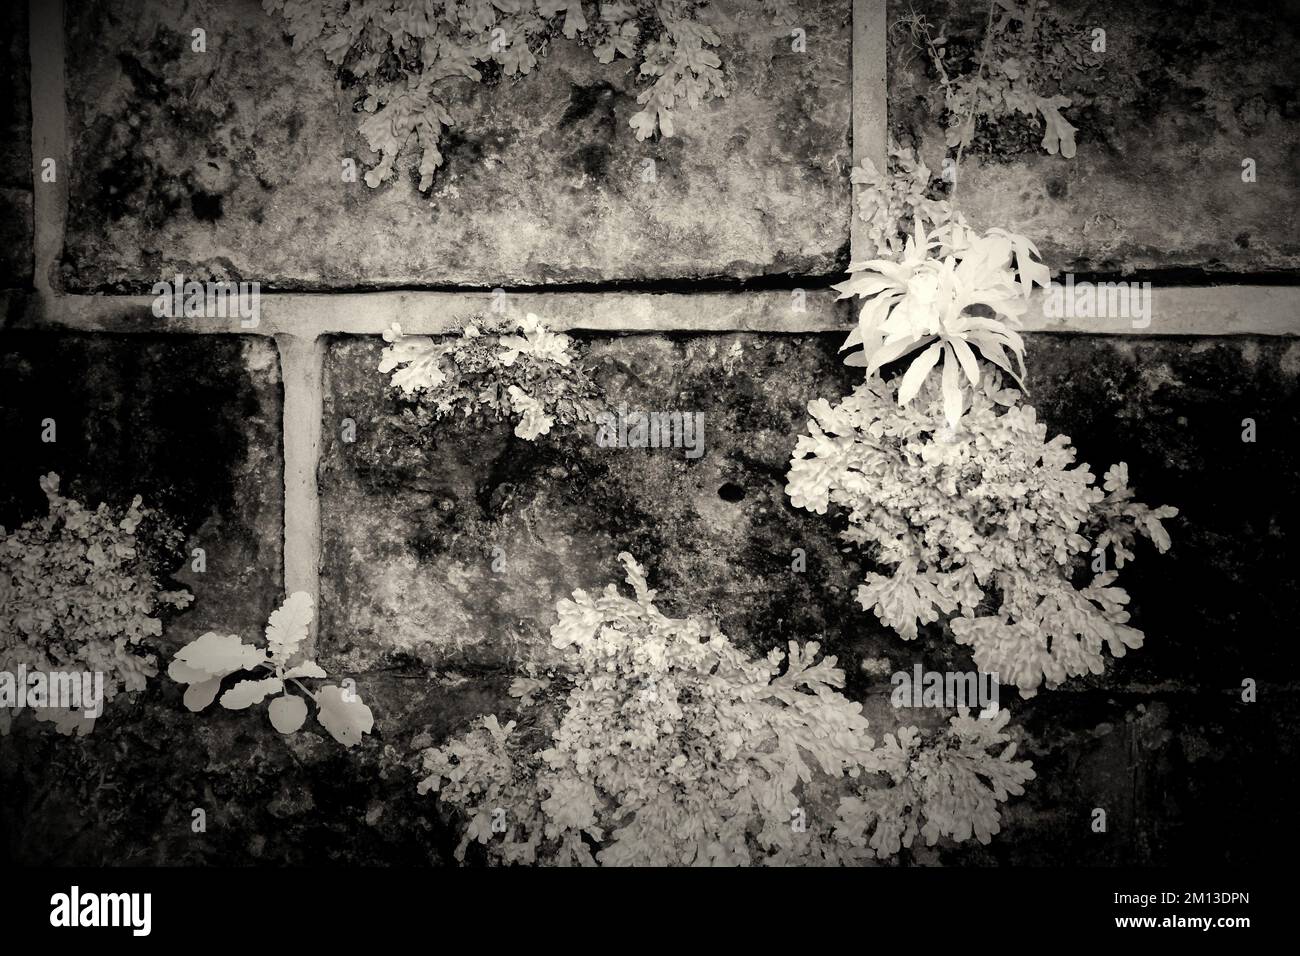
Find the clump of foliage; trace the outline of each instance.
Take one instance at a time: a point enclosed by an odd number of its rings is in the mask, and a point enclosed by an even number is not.
[[[892,575],[868,574],[857,600],[905,639],[916,638],[918,625],[948,619],[958,643],[971,645],[977,666],[1030,695],[1043,683],[1050,688],[1075,675],[1103,673],[1105,648],[1115,657],[1141,645],[1143,633],[1128,625],[1127,596],[1104,565],[1108,549],[1121,569],[1139,532],[1165,552],[1171,543],[1160,521],[1177,515],[1173,507],[1150,508],[1132,500],[1124,462],[1106,472],[1103,492],[1086,466],[1073,467],[1075,452],[1064,435],[1049,440],[1032,407],[1019,404],[1021,392],[1002,386],[1004,374],[1023,387],[1025,343],[1016,330],[1034,285],[1047,286],[1051,276],[1030,240],[995,228],[979,236],[949,202],[932,192],[929,171],[911,152],[894,146],[888,178],[865,163],[859,176],[859,204],[878,258],[850,263],[850,278],[836,286],[842,296],[864,298],[858,322],[840,350],[852,350],[845,362],[865,368],[866,381],[838,404],[811,402],[809,432],[796,443],[786,489],[794,505],[823,515],[832,503],[846,510],[849,526],[844,536],[882,564],[895,566]],[[925,349],[889,382],[879,377],[888,365]],[[1079,580],[1089,552],[1094,556],[1092,580]]]
[[[441,339],[425,336],[406,336],[396,323],[383,336],[388,345],[382,353],[378,371],[391,374],[391,384],[416,406],[410,410],[416,428],[424,428],[457,411],[468,417],[478,411],[491,412],[496,418],[517,419],[514,434],[529,441],[549,432],[555,424],[570,425],[593,420],[600,408],[598,387],[582,364],[574,342],[569,336],[547,330],[536,315],[529,314],[508,333],[482,330],[472,322],[457,335]]]
[[[888,169],[882,172],[867,157],[851,170],[851,182],[861,187],[857,192],[858,217],[868,224],[866,239],[871,245],[873,257],[897,257],[902,255],[906,241],[920,224],[932,236],[955,220],[962,221],[937,191],[930,169],[913,150],[892,142],[889,146]]]
[[[295,50],[323,54],[328,62],[364,84],[360,132],[380,161],[364,175],[368,185],[375,188],[394,175],[397,156],[414,136],[420,151],[420,191],[428,191],[443,157],[439,147],[443,129],[455,124],[448,107],[451,84],[462,78],[481,82],[489,69],[510,78],[531,72],[553,37],[579,38],[603,64],[620,57],[639,61],[639,75],[650,83],[637,97],[641,107],[629,120],[638,139],[674,135],[675,111],[727,93],[715,51],[721,39],[699,16],[706,0],[603,0],[597,3],[574,0],[415,0],[401,4],[380,0],[262,0],[265,11],[281,16]]]
[[[346,747],[352,747],[373,729],[373,714],[351,687],[326,684],[313,693],[302,683],[302,679],[324,679],[329,675],[315,661],[306,659],[302,649],[313,614],[312,598],[305,592],[293,592],[270,617],[265,631],[266,647],[244,644],[238,635],[207,632],[178,651],[167,669],[172,680],[188,685],[183,698],[186,708],[198,713],[218,698],[225,677],[238,672],[265,673],[271,675],[239,680],[220,696],[219,702],[225,709],[244,710],[277,694],[267,707],[271,724],[282,734],[293,734],[303,726],[309,712],[304,697],[316,703],[318,720],[327,732]],[[302,697],[290,691],[290,683],[302,693]]]
[[[958,643],[971,645],[977,667],[1030,696],[1043,681],[1050,688],[1075,675],[1103,673],[1105,647],[1116,657],[1142,644],[1142,632],[1128,625],[1128,594],[1114,584],[1118,573],[1104,569],[1107,549],[1113,551],[1117,568],[1133,557],[1131,545],[1138,534],[1148,537],[1162,553],[1171,543],[1160,521],[1178,514],[1173,507],[1151,508],[1132,500],[1125,463],[1107,470],[1101,489],[1086,465],[1075,466],[1075,452],[1065,435],[1046,440],[1046,427],[1015,390],[1002,388],[999,375],[986,369],[980,387],[962,395],[964,413],[955,427],[941,424],[949,397],[929,383],[919,387],[914,405],[900,405],[896,394],[909,383],[906,375],[887,381],[871,376],[834,407],[820,398],[810,404],[809,434],[797,439],[786,490],[794,505],[824,515],[831,503],[845,510],[849,526],[842,536],[893,569],[892,575],[869,573],[857,593],[858,602],[909,641],[917,636],[918,625],[948,619]],[[1077,580],[1090,554],[1095,572],[1090,580]]]
[[[818,662],[815,642],[755,660],[733,645],[710,620],[668,618],[657,609],[642,570],[628,554],[621,554],[633,598],[610,585],[597,597],[580,590],[558,604],[559,620],[551,630],[553,645],[566,652],[572,672],[563,714],[550,737],[534,748],[512,720],[503,727],[494,715],[444,745],[424,750],[422,792],[434,792],[467,821],[456,857],[477,842],[492,862],[570,865],[737,865],[859,861],[898,850],[869,835],[871,825],[905,833],[919,817],[934,822],[924,831],[958,838],[989,832],[987,806],[1016,792],[1029,764],[1008,765],[993,755],[980,765],[969,748],[929,747],[924,767],[934,778],[887,808],[868,790],[822,818],[806,810],[818,787],[867,787],[870,774],[885,788],[899,765],[892,749],[876,751],[860,706],[837,693],[845,678],[832,656]],[[547,685],[526,678],[512,690],[528,700]],[[909,727],[901,738],[912,746],[918,734]],[[880,807],[874,817],[862,807]]]
[[[29,673],[73,670],[103,673],[105,701],[122,692],[139,692],[157,672],[155,655],[148,649],[148,640],[162,634],[162,608],[185,609],[193,599],[186,590],[162,590],[156,575],[163,556],[175,550],[183,537],[161,513],[143,506],[138,494],[126,509],[115,509],[103,502],[94,510],[59,494],[60,477],[52,472],[39,480],[48,502],[48,514],[8,532],[0,528],[0,668],[12,671],[23,665]],[[37,707],[31,711],[39,721],[52,721],[61,733],[90,733],[95,719],[80,712]],[[5,730],[11,718],[8,709],[0,709]]]
[[[1035,284],[1047,287],[1051,272],[1037,258],[1037,249],[1027,238],[995,228],[980,236],[957,215],[933,234],[927,234],[920,217],[914,217],[914,231],[898,256],[850,263],[850,278],[834,286],[843,298],[858,296],[867,300],[860,311],[858,324],[844,342],[841,351],[862,347],[847,357],[846,364],[865,367],[868,376],[892,362],[926,348],[907,368],[896,398],[904,406],[916,396],[937,365],[941,368],[944,414],[950,426],[955,426],[962,410],[962,378],[976,387],[980,376],[976,353],[1015,378],[1011,360],[1014,356],[1023,375],[1024,341],[1015,330]]]
[[[1013,761],[1017,746],[1005,731],[1011,715],[1004,709],[990,718],[974,718],[962,711],[944,732],[927,740],[910,726],[886,737],[884,743],[873,752],[872,770],[887,774],[891,785],[840,798],[838,837],[852,847],[868,846],[880,857],[893,855],[903,847],[911,847],[918,833],[932,847],[942,836],[960,842],[973,837],[986,846],[1000,829],[999,803],[1024,792],[1022,785],[1036,776],[1029,761]]]
[[[908,33],[913,44],[927,55],[942,94],[947,146],[970,148],[979,123],[993,124],[1002,118],[1017,115],[1026,117],[1043,130],[1041,145],[1050,154],[1071,158],[1076,154],[1075,128],[1060,112],[1073,104],[1071,98],[1060,93],[1062,79],[1069,74],[1084,74],[1102,63],[1089,30],[1063,19],[1043,0],[992,0],[983,46],[977,57],[955,51],[945,25],[935,28],[924,15],[912,10],[894,25]]]

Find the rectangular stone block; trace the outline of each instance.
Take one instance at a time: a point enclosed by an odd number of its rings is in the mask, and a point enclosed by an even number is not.
[[[1300,213],[1300,172],[1294,159],[1300,138],[1295,79],[1300,72],[1299,41],[1293,7],[1281,0],[1234,8],[1229,16],[1216,4],[1196,2],[1170,6],[1157,0],[1120,4],[1097,0],[1052,0],[1051,4],[1024,7],[1038,12],[1037,43],[1027,47],[1020,68],[1043,64],[1060,78],[1046,81],[1035,93],[1070,101],[1058,111],[1076,129],[1074,158],[1044,151],[1045,118],[1006,111],[994,120],[980,120],[959,171],[958,206],[978,227],[1000,226],[1033,238],[1055,272],[1097,273],[1189,269],[1218,273],[1294,271],[1300,264],[1300,244],[1291,225]],[[928,19],[934,39],[945,38],[944,72],[952,79],[975,74],[984,44],[987,5],[944,0],[890,2],[890,128],[896,139],[916,145],[936,174],[957,151],[946,147],[944,131],[949,122],[940,72],[902,20],[914,9]],[[1013,19],[1004,35],[1022,35],[1026,24]],[[1255,181],[1242,181],[1248,159]],[[1080,68],[1075,55],[1098,62]],[[986,83],[997,63],[985,64]]]
[[[321,54],[297,56],[282,31],[283,19],[265,14],[256,0],[216,5],[166,0],[98,0],[67,8],[68,104],[72,175],[63,282],[71,292],[141,290],[170,275],[255,279],[279,289],[460,285],[485,287],[708,276],[825,275],[847,265],[849,226],[850,5],[847,0],[812,0],[797,7],[807,46],[797,51],[792,26],[741,0],[723,0],[707,8],[720,33],[728,96],[678,111],[674,137],[637,141],[629,122],[644,84],[625,57],[604,65],[576,41],[553,35],[530,75],[478,83],[465,79],[440,80],[454,124],[442,138],[443,164],[426,194],[419,191],[415,141],[397,160],[398,175],[377,188],[343,180],[342,160],[354,159],[361,173],[377,159],[358,132],[365,89],[329,66]],[[205,29],[207,53],[192,51],[192,29]]]
[[[854,590],[874,565],[837,539],[844,519],[793,509],[784,491],[790,455],[806,425],[808,400],[844,396],[858,373],[838,363],[839,335],[582,335],[607,404],[648,411],[699,411],[705,422],[705,452],[693,460],[681,449],[599,448],[593,424],[526,442],[492,418],[445,419],[430,433],[417,430],[378,367],[382,343],[370,338],[336,338],[327,356],[322,480],[322,643],[324,655],[349,672],[407,664],[428,668],[493,668],[553,660],[548,635],[557,599],[623,579],[615,556],[624,549],[643,562],[671,613],[713,615],[728,635],[757,652],[812,638],[841,658],[855,696],[889,692],[887,678],[861,670],[864,658],[885,659],[889,669],[971,669],[970,653],[937,624],[908,644],[855,603]],[[1162,556],[1144,542],[1119,579],[1132,595],[1133,623],[1146,631],[1146,646],[1108,664],[1106,675],[1072,680],[1061,691],[1179,689],[1226,693],[1247,678],[1276,683],[1296,673],[1286,625],[1300,610],[1294,543],[1284,518],[1297,475],[1296,349],[1285,340],[1210,339],[1116,341],[1106,337],[1030,336],[1031,396],[1051,434],[1067,433],[1099,479],[1109,465],[1126,460],[1138,500],[1182,509],[1168,525],[1174,549]],[[1258,423],[1258,441],[1241,441],[1246,417]],[[806,572],[794,571],[795,548],[805,553]],[[356,441],[343,438],[351,421]]]
[[[270,612],[279,604],[282,586],[283,469],[279,364],[273,342],[250,337],[174,336],[163,338],[7,331],[0,338],[0,417],[7,450],[0,490],[0,523],[9,529],[46,513],[47,504],[38,480],[50,471],[60,475],[60,492],[93,509],[103,500],[116,510],[129,505],[134,495],[170,516],[185,535],[183,561],[176,564],[174,582],[193,593],[195,602],[167,622],[162,640],[178,646],[209,630],[240,634],[248,641],[260,639]],[[195,572],[193,550],[203,548],[205,571]]]

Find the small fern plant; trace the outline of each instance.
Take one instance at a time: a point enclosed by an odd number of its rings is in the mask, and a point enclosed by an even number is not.
[[[59,493],[60,477],[52,472],[39,479],[48,504],[48,515],[27,522],[10,532],[0,529],[0,670],[15,672],[22,666],[28,673],[76,670],[104,674],[103,698],[140,692],[158,671],[151,641],[162,633],[162,614],[168,609],[185,609],[194,598],[185,590],[165,590],[157,581],[163,558],[178,547],[183,537],[164,515],[143,505],[139,494],[123,509],[103,503],[93,510]],[[84,735],[92,731],[96,720],[81,711],[41,706],[31,711],[37,721],[51,722],[60,733]],[[0,732],[7,732],[14,713],[0,705]]]
[[[350,685],[326,684],[313,693],[301,681],[305,679],[325,679],[328,675],[320,665],[304,656],[302,649],[313,614],[312,598],[305,592],[293,592],[270,617],[265,631],[266,647],[245,644],[238,635],[207,632],[177,651],[167,671],[172,679],[187,686],[183,700],[187,709],[199,713],[219,697],[220,706],[230,710],[245,710],[272,697],[267,711],[272,726],[283,735],[293,734],[303,727],[308,715],[307,699],[316,704],[318,720],[327,732],[346,747],[352,747],[374,728],[373,714]],[[240,671],[264,675],[239,681],[222,693],[223,679]],[[291,692],[291,684],[301,695]]]
[[[637,139],[674,135],[676,116],[683,103],[693,109],[706,100],[727,95],[716,47],[722,42],[715,30],[700,18],[706,0],[486,0],[413,0],[399,4],[383,0],[262,0],[265,12],[280,17],[297,53],[323,55],[331,65],[363,84],[361,135],[379,160],[364,176],[373,189],[394,176],[397,157],[412,139],[419,145],[419,190],[428,191],[444,158],[439,148],[444,129],[454,126],[449,91],[459,78],[482,82],[489,71],[512,78],[531,73],[552,38],[560,35],[583,42],[601,63],[612,63],[618,56],[639,62],[639,76],[649,83],[636,98],[641,108],[628,119]]]
[[[465,822],[456,857],[478,844],[491,863],[573,865],[777,865],[799,862],[855,863],[898,851],[897,841],[872,840],[873,828],[904,834],[921,819],[928,838],[986,836],[997,829],[987,812],[1033,774],[1026,763],[990,753],[976,760],[974,744],[960,752],[944,744],[925,747],[927,766],[950,769],[893,804],[880,804],[875,788],[890,787],[898,762],[892,750],[876,751],[860,704],[840,695],[844,677],[833,656],[819,660],[815,641],[755,660],[736,647],[710,622],[697,617],[672,619],[659,612],[641,567],[626,553],[621,555],[634,596],[628,598],[612,585],[595,597],[581,590],[559,603],[551,643],[566,653],[570,674],[561,717],[549,734],[487,716],[469,731],[422,753],[421,793],[433,792]],[[854,800],[820,814],[810,805],[838,787]],[[548,682],[521,677],[511,691],[529,702]],[[952,759],[965,760],[975,773],[952,770]],[[912,745],[921,739],[913,727],[902,738]],[[981,738],[991,746],[1005,738]]]
[[[550,432],[553,426],[593,421],[599,408],[599,389],[582,363],[576,344],[570,336],[549,331],[536,316],[530,313],[508,332],[471,322],[456,335],[439,339],[428,336],[409,336],[395,323],[382,337],[388,343],[381,356],[379,372],[391,374],[390,383],[412,407],[408,409],[418,431],[456,412],[468,417],[478,411],[516,422],[514,434],[530,442]]]

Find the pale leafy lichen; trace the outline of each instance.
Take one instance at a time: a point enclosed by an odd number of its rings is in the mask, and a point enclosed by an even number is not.
[[[1065,435],[1046,440],[1047,429],[1015,390],[1002,388],[996,373],[985,372],[981,386],[964,395],[964,413],[955,427],[941,425],[942,393],[930,384],[921,387],[915,405],[898,406],[899,380],[868,379],[834,407],[823,399],[810,403],[809,433],[797,441],[786,489],[794,505],[824,515],[831,504],[846,510],[850,526],[843,536],[895,570],[890,574],[868,573],[857,600],[905,639],[916,638],[919,625],[949,619],[957,642],[972,646],[977,667],[1030,696],[1042,682],[1051,688],[1071,677],[1104,672],[1104,648],[1117,657],[1142,644],[1143,633],[1128,624],[1128,593],[1115,585],[1116,571],[1104,569],[1108,548],[1119,568],[1132,557],[1131,544],[1138,533],[1149,537],[1161,552],[1171,544],[1160,521],[1178,514],[1173,507],[1152,508],[1133,501],[1123,462],[1107,472],[1101,489],[1086,465],[1075,465],[1075,453]],[[1076,584],[1090,554],[1093,575]]]
[[[395,324],[383,336],[388,345],[380,357],[379,372],[391,374],[391,383],[411,405],[405,410],[415,431],[427,428],[436,421],[459,411],[465,417],[481,411],[516,422],[514,434],[532,442],[555,426],[595,420],[599,391],[580,359],[578,348],[570,336],[549,331],[535,315],[529,314],[516,325],[494,333],[490,325],[469,324],[457,335],[439,339],[428,336],[408,336]]]
[[[105,700],[123,692],[138,693],[157,672],[155,656],[148,642],[162,633],[161,609],[187,607],[193,598],[186,590],[164,591],[157,580],[159,557],[177,546],[181,536],[158,511],[144,507],[138,494],[126,509],[114,509],[104,502],[93,510],[59,493],[60,477],[52,472],[39,480],[50,509],[45,517],[32,520],[9,532],[0,526],[0,669],[14,671],[23,666],[27,672],[75,671],[103,673]],[[42,707],[31,709],[37,721],[52,721],[61,733],[89,733],[95,721],[80,711]],[[0,729],[8,730],[11,714],[9,708],[0,708]]]
[[[638,139],[674,134],[675,115],[683,102],[692,109],[708,98],[727,95],[718,56],[711,50],[722,42],[716,32],[698,16],[705,0],[602,0],[599,4],[574,0],[415,0],[399,4],[380,0],[262,0],[265,11],[282,17],[295,51],[320,52],[329,63],[364,83],[360,132],[379,160],[364,178],[374,188],[394,175],[397,157],[413,137],[419,148],[420,191],[427,191],[444,159],[439,147],[444,129],[454,125],[449,86],[459,79],[482,81],[489,66],[509,78],[530,73],[554,36],[581,40],[603,64],[618,58],[640,59],[639,75],[652,81],[636,98],[641,107],[628,120]]]
[[[897,842],[873,841],[869,829],[881,815],[871,781],[892,789],[899,772],[898,747],[876,751],[860,706],[839,694],[845,677],[832,656],[819,661],[815,641],[754,660],[704,618],[669,619],[657,609],[641,568],[624,553],[631,599],[610,584],[600,596],[580,591],[558,604],[559,622],[551,629],[553,644],[567,654],[569,688],[558,725],[541,740],[489,715],[468,732],[424,753],[421,792],[434,792],[465,820],[457,858],[478,843],[492,862],[573,865],[727,865],[858,862],[898,851]],[[975,753],[980,744],[998,743],[1005,718],[973,733],[957,717],[949,734],[972,743],[955,749],[945,739],[908,757],[924,775],[900,800],[891,828],[903,833],[923,818],[925,836],[984,837],[998,826],[995,806],[1031,775],[1027,763]],[[819,787],[856,794],[836,811],[817,814],[811,807]],[[530,698],[548,685],[531,678],[515,684],[517,696]],[[912,727],[901,736],[910,748],[920,739]]]

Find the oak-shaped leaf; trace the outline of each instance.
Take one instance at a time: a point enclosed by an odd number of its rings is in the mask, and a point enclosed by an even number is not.
[[[297,651],[307,636],[313,613],[313,603],[310,595],[303,591],[296,591],[288,596],[279,608],[270,615],[265,632],[268,648],[272,661],[279,665],[286,664]]]
[[[326,685],[317,692],[315,699],[319,709],[318,720],[332,736],[346,747],[350,747],[360,742],[363,734],[370,732],[374,723],[372,711],[353,693],[346,693],[338,685]]]
[[[221,705],[227,709],[242,710],[261,702],[267,697],[283,690],[283,681],[277,677],[270,677],[258,680],[241,680],[220,698]]]

